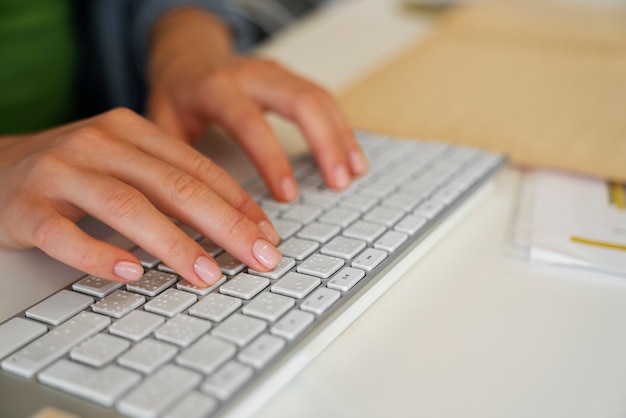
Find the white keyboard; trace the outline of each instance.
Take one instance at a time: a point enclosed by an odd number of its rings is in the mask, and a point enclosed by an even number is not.
[[[134,251],[147,270],[140,281],[125,285],[88,276],[0,325],[0,371],[32,380],[111,409],[111,413],[137,417],[207,417],[229,412],[281,367],[289,367],[286,359],[329,326],[423,240],[499,169],[504,158],[478,150],[424,141],[402,141],[359,132],[358,137],[370,161],[370,172],[341,193],[326,189],[310,155],[292,161],[301,196],[297,202],[286,204],[274,202],[259,179],[251,180],[245,187],[270,216],[283,242],[278,246],[284,257],[276,269],[268,273],[253,271],[208,240],[186,228],[220,264],[225,277],[209,289],[195,288],[140,248]]]

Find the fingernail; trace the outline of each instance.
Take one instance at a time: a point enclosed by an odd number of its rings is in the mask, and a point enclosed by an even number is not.
[[[352,150],[349,154],[349,160],[352,171],[356,174],[361,175],[365,173],[368,169],[369,164],[366,157],[361,151],[357,150]]]
[[[263,239],[259,239],[254,243],[253,248],[253,253],[256,259],[264,265],[267,269],[273,269],[278,264],[282,257],[279,251],[272,245]]]
[[[114,273],[119,277],[128,281],[136,281],[140,279],[143,275],[144,271],[143,267],[135,262],[129,261],[121,261],[116,263],[114,267]]]
[[[218,281],[221,277],[222,273],[219,267],[213,262],[205,256],[199,256],[196,260],[194,264],[194,271],[203,281],[209,285],[212,285]]]
[[[258,223],[259,227],[266,237],[272,244],[276,244],[280,241],[280,237],[271,222],[267,220],[263,220]]]
[[[351,179],[348,170],[346,166],[342,164],[335,166],[333,173],[335,186],[339,188],[344,188],[350,185]]]
[[[297,185],[295,181],[292,177],[287,177],[282,180],[281,185],[282,193],[284,198],[288,201],[295,200],[298,196],[298,192]]]

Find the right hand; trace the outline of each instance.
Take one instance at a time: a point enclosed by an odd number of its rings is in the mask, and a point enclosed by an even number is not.
[[[211,285],[221,277],[221,272],[215,261],[200,246],[177,227],[167,216],[174,218],[195,229],[252,268],[263,271],[271,270],[280,261],[280,254],[275,246],[280,240],[270,221],[258,205],[239,186],[232,178],[214,163],[182,141],[168,134],[152,123],[125,109],[116,109],[95,117],[36,134],[0,138],[0,246],[11,248],[38,247],[51,256],[84,272],[107,279],[126,282],[139,279],[144,271],[136,257],[124,250],[89,236],[74,223],[86,213],[111,226],[172,268],[185,279],[198,286]]]

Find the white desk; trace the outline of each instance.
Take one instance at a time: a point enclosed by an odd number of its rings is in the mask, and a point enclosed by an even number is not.
[[[400,417],[626,417],[626,280],[572,269],[531,265],[508,254],[521,174],[518,169],[508,168],[499,174],[494,192],[391,289],[261,411],[258,417]],[[413,37],[426,32],[429,25],[416,17],[401,13],[395,1],[349,1],[302,23],[262,49],[264,54],[278,59],[336,92],[396,53]],[[301,146],[292,133],[281,124],[277,128],[291,151]]]

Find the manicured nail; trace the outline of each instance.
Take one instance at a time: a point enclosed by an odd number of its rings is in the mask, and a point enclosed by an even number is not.
[[[203,281],[209,285],[212,285],[218,281],[221,277],[222,273],[219,267],[213,262],[205,256],[199,256],[196,260],[194,264],[194,270],[196,273]]]
[[[276,245],[280,241],[280,237],[271,222],[267,220],[263,220],[258,223],[259,227],[266,237],[272,244]]]
[[[353,172],[358,175],[361,175],[367,172],[369,165],[367,159],[363,153],[359,150],[352,150],[349,154],[349,158],[350,166]]]
[[[263,239],[259,239],[254,243],[253,248],[253,253],[256,259],[268,269],[273,269],[278,264],[282,257],[279,251],[272,245]]]
[[[283,196],[287,201],[292,201],[298,198],[298,192],[297,185],[292,177],[287,177],[282,180],[281,185],[282,192]]]
[[[348,187],[351,181],[351,178],[349,174],[348,170],[346,166],[342,164],[335,166],[333,173],[335,186],[339,188],[344,188]]]
[[[138,280],[143,276],[144,272],[143,267],[135,262],[129,261],[121,261],[116,263],[114,267],[114,273],[119,277],[125,280],[130,281],[134,281]]]

